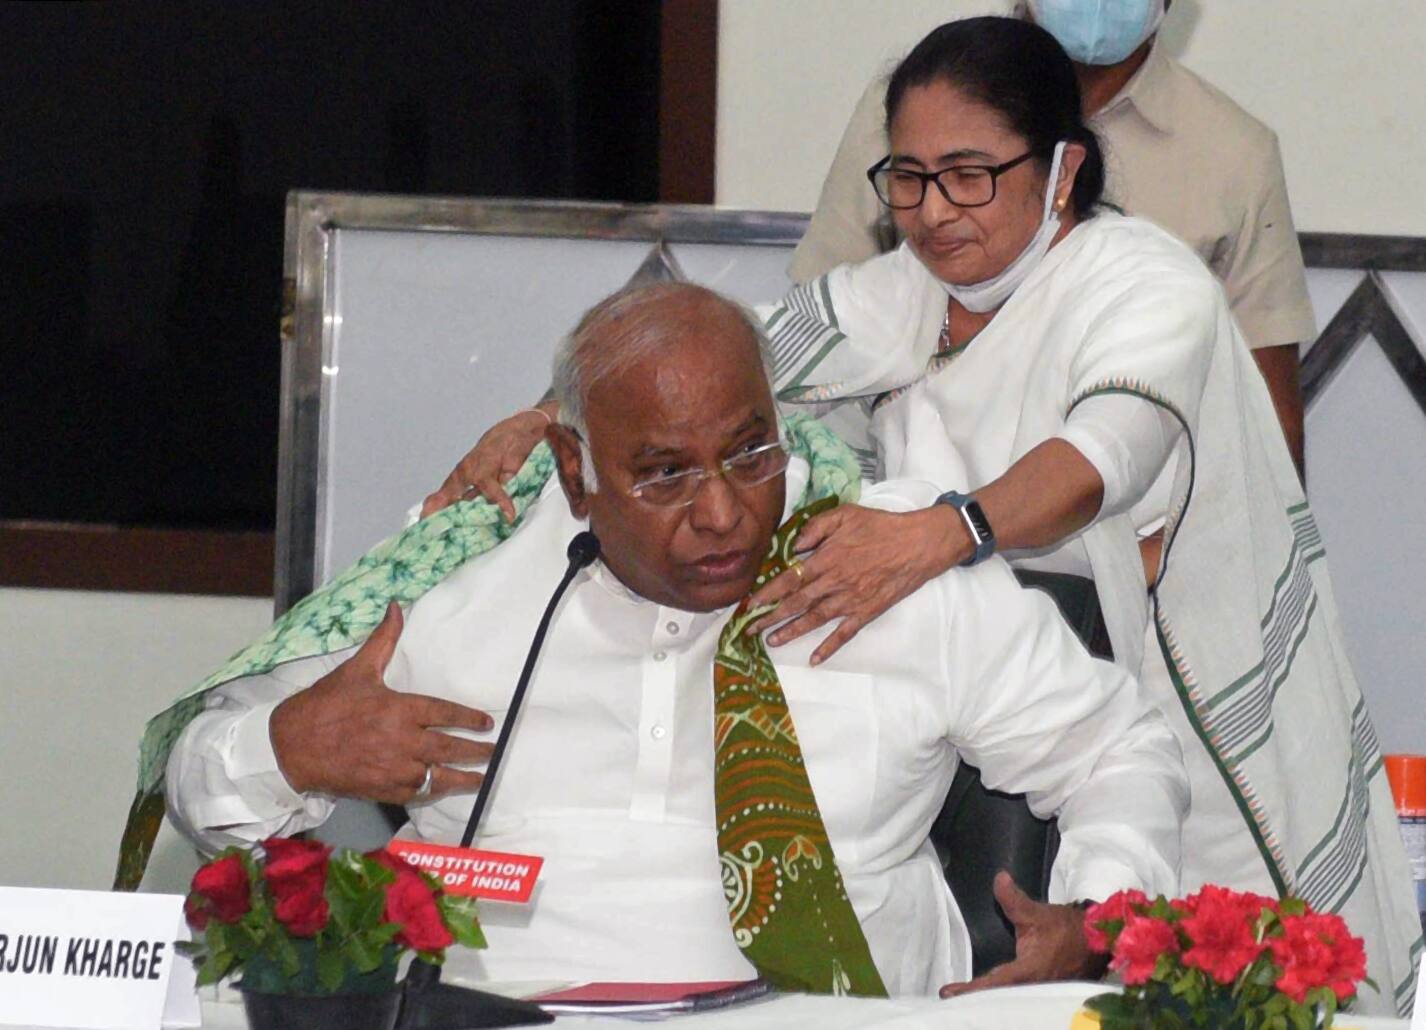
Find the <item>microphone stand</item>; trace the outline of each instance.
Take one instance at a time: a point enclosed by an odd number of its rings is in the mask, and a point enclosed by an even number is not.
[[[555,1017],[534,1003],[440,982],[441,967],[418,960],[411,963],[404,984],[404,996],[396,1030],[476,1030],[552,1023]],[[534,637],[460,844],[462,848],[469,847],[491,794],[538,657],[558,603],[578,572],[593,562],[599,555],[599,541],[592,532],[586,530],[574,536],[567,550],[569,565],[546,607]]]

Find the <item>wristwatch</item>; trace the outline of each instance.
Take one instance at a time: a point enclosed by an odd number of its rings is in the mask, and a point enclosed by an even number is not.
[[[977,500],[972,496],[953,491],[949,491],[940,495],[934,503],[947,505],[958,511],[968,530],[975,547],[971,555],[960,564],[963,566],[973,566],[994,554],[996,549],[996,538],[989,521]]]

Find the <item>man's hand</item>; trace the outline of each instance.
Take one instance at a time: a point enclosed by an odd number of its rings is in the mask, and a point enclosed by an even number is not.
[[[945,985],[940,991],[940,997],[947,998],[987,988],[1058,980],[1097,979],[1103,974],[1107,957],[1094,954],[1089,949],[1083,932],[1083,913],[1074,906],[1045,904],[1034,901],[1019,888],[1007,872],[1001,871],[994,880],[994,896],[1016,932],[1016,957],[969,982]]]
[[[393,601],[381,623],[357,652],[326,676],[278,705],[270,719],[270,735],[280,770],[294,790],[401,804],[411,801],[425,778],[427,765],[432,767],[430,797],[478,789],[484,774],[451,767],[487,762],[493,745],[464,739],[434,728],[445,727],[485,732],[493,724],[488,714],[447,700],[391,691],[382,678],[404,627],[400,608]]]
[[[503,484],[518,472],[558,412],[558,406],[553,401],[542,403],[538,409],[527,409],[506,418],[487,431],[451,472],[438,490],[425,497],[419,517],[424,518],[474,493],[497,505],[508,522],[515,522],[516,509]]]

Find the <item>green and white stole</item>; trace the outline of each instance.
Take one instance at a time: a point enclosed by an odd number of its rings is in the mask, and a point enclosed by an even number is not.
[[[715,790],[724,885],[735,939],[760,974],[782,989],[819,993],[886,994],[855,913],[847,897],[805,769],[786,701],[761,639],[740,632],[756,615],[743,602],[724,629],[713,671],[716,705]],[[124,831],[114,886],[122,891],[138,889],[164,812],[164,772],[171,749],[186,725],[204,709],[208,691],[243,677],[263,674],[285,663],[360,645],[381,620],[389,600],[410,604],[466,562],[506,540],[555,471],[550,449],[541,443],[507,487],[518,513],[515,524],[506,523],[494,506],[483,500],[462,501],[389,538],[281,617],[265,635],[149,721],[140,746],[138,790]],[[759,582],[785,569],[798,530],[815,511],[857,498],[861,477],[854,455],[831,431],[799,414],[785,425],[794,455],[808,461],[811,474],[795,515],[778,530]]]

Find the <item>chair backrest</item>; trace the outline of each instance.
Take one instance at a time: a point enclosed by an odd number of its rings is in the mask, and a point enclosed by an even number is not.
[[[1036,818],[1023,797],[985,789],[978,770],[964,763],[956,774],[930,835],[946,878],[967,925],[971,942],[973,974],[978,976],[1016,956],[1014,930],[995,902],[992,890],[993,879],[1001,869],[1010,873],[1020,887],[1035,900],[1045,901],[1060,838],[1055,821]],[[1093,582],[1086,578],[1052,573],[1016,571],[1023,586],[1045,590],[1055,600],[1067,622],[1093,654],[1113,658]]]

